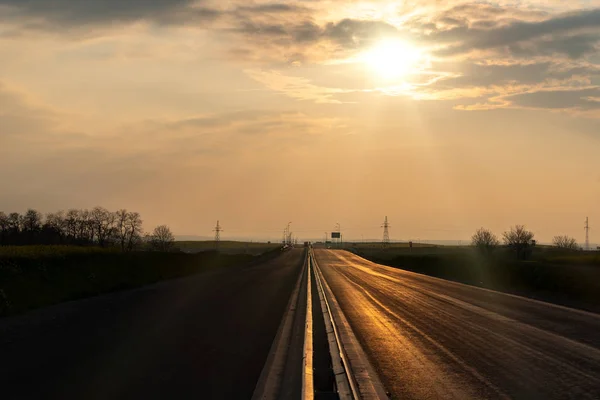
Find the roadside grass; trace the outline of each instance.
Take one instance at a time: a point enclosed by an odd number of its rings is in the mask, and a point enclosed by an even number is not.
[[[210,251],[188,254],[181,252],[137,252],[123,253],[117,250],[85,247],[65,246],[32,246],[10,247],[0,247],[0,316],[14,315],[32,309],[61,302],[98,295],[103,293],[139,287],[164,280],[182,277],[223,268],[232,268],[246,265],[270,254],[278,254],[279,250],[273,251],[261,256],[249,254],[226,254]]]
[[[530,297],[574,307],[600,312],[600,256],[597,252],[565,251],[549,247],[540,247],[535,249],[528,260],[517,260],[508,248],[499,248],[490,253],[483,253],[477,249],[470,247],[439,246],[426,248],[391,248],[383,249],[380,245],[379,249],[353,249],[355,253],[374,262],[432,276],[496,290]]]
[[[553,253],[555,254],[549,253],[544,255],[543,260],[550,263],[562,264],[579,265],[595,265],[600,267],[600,252],[578,252],[574,253]]]
[[[346,243],[345,246],[349,246],[360,249],[367,249],[382,250],[382,242],[353,242],[351,243]],[[409,242],[390,242],[387,246],[387,250],[402,249],[410,249],[410,245]],[[449,247],[453,246],[442,246],[424,243],[413,242],[412,248],[426,248]]]

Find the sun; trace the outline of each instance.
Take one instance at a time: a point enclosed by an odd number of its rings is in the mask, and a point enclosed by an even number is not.
[[[386,39],[379,42],[373,47],[365,52],[360,59],[375,73],[381,78],[386,79],[393,79],[402,77],[407,75],[414,71],[422,60],[422,54],[418,49],[406,42],[395,39]]]

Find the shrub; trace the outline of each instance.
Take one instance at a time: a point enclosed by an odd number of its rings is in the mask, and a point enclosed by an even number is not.
[[[480,227],[472,237],[472,245],[479,249],[484,250],[489,252],[499,245],[499,241],[497,237],[490,231]]]
[[[577,250],[579,249],[579,245],[577,243],[576,239],[573,238],[565,235],[560,235],[562,236],[555,236],[553,239],[553,244],[554,246],[562,249],[573,250]]]
[[[503,233],[504,243],[508,246],[515,252],[518,259],[526,259],[529,255],[531,251],[531,247],[535,245],[534,236],[533,232],[526,230],[524,225],[516,225],[508,231]]]

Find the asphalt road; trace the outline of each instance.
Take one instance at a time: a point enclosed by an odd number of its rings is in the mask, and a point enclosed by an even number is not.
[[[391,396],[397,399],[495,399],[504,398],[527,399],[600,399],[600,315],[593,314],[447,281],[375,264],[346,251],[315,250],[318,263],[324,275],[356,335]]]
[[[235,267],[159,284],[144,288],[58,305],[16,317],[0,320],[0,399],[11,399],[247,399],[251,397],[293,289],[301,271],[304,249],[295,249],[265,263],[249,267]]]

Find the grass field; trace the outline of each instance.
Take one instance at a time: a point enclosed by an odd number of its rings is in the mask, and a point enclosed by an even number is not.
[[[218,249],[219,252],[226,254],[252,254],[257,255],[281,247],[281,244],[277,243],[248,242],[230,241],[220,241],[218,244],[218,248],[215,241],[176,241],[175,246],[182,251],[187,252],[198,252]]]
[[[468,246],[451,246],[429,245],[424,244],[414,245],[412,249],[405,244],[393,244],[384,249],[380,243],[375,244],[348,246],[347,249],[366,256],[376,257],[379,259],[392,259],[399,256],[416,256],[420,255],[424,256],[443,255],[470,255],[474,257],[479,257],[479,252],[475,248]],[[531,262],[539,262],[555,264],[582,265],[596,265],[600,266],[600,252],[567,251],[548,246],[537,246],[527,260]],[[510,261],[514,259],[513,254],[509,249],[501,247],[495,250],[493,255],[495,259],[500,259],[506,261]]]
[[[257,251],[253,254],[225,254],[213,251],[189,253],[177,252],[162,253],[158,252],[139,252],[123,253],[119,251],[88,247],[60,246],[8,246],[0,248],[0,316],[12,315],[43,306],[96,295],[103,293],[137,287],[168,279],[181,277],[221,268],[234,268],[241,267],[263,257],[279,254],[278,250],[262,255]]]
[[[106,254],[120,252],[116,249],[108,249],[96,247],[90,247],[58,245],[40,245],[38,246],[0,246],[0,259],[12,258],[25,259],[35,259],[51,257],[65,257],[74,255],[91,254]]]
[[[363,257],[378,263],[441,278],[506,292],[518,294],[594,311],[600,311],[600,252],[564,251],[546,246],[537,246],[527,260],[517,260],[512,252],[506,248],[499,248],[490,254],[485,254],[472,247],[461,247],[443,246],[408,248],[398,246],[385,249],[373,247],[355,248],[351,250]]]

